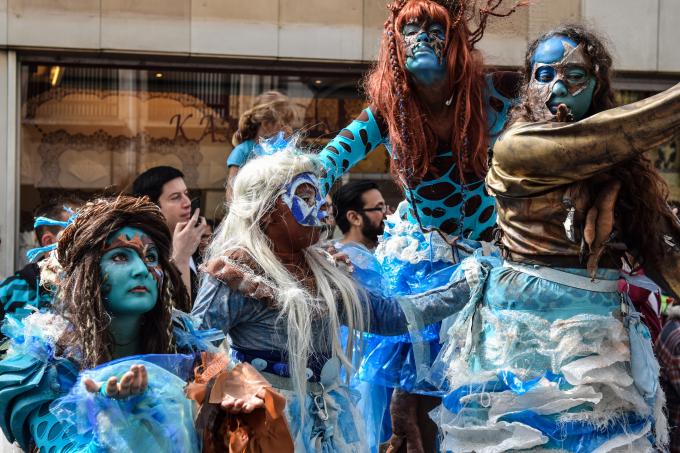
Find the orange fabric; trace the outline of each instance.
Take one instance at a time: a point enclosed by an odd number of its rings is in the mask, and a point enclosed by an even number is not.
[[[197,429],[203,438],[203,453],[260,453],[271,452],[294,453],[294,444],[284,414],[286,401],[284,397],[272,389],[267,380],[248,363],[237,364],[231,371],[226,369],[228,359],[223,355],[203,355],[203,365],[196,370],[196,380],[187,386],[186,394],[191,399],[197,401],[200,405],[196,421]],[[251,413],[229,414],[220,407],[221,402],[229,398],[248,400],[259,399],[264,400],[264,407],[255,410]]]

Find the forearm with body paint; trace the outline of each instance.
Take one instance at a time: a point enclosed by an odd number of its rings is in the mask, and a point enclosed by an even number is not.
[[[362,111],[360,115],[345,128],[320,152],[319,157],[327,173],[321,182],[323,195],[327,194],[334,183],[355,165],[366,157],[368,153],[380,145],[383,137],[378,120],[370,107]]]

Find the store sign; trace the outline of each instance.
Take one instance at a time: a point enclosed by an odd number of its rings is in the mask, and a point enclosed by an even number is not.
[[[216,126],[215,116],[211,114],[202,116],[199,122],[199,126],[204,126],[201,133],[200,137],[196,139],[189,138],[184,128],[186,122],[195,116],[193,114],[183,115],[179,113],[172,116],[170,120],[170,124],[175,126],[173,139],[183,138],[184,139],[200,142],[208,135],[213,143],[228,143],[229,141],[224,130],[221,133]]]

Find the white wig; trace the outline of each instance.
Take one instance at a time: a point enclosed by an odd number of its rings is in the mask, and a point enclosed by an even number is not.
[[[287,323],[287,349],[290,373],[297,394],[303,402],[307,379],[306,372],[308,358],[314,353],[311,333],[320,336],[316,343],[330,345],[332,351],[349,371],[352,365],[353,334],[349,336],[346,352],[341,346],[339,337],[340,313],[349,329],[363,330],[364,323],[359,290],[350,276],[330,263],[325,252],[315,246],[304,249],[304,256],[313,274],[318,294],[312,294],[282,265],[273,252],[272,243],[263,230],[264,220],[273,209],[276,202],[283,193],[286,185],[301,173],[309,172],[319,176],[322,168],[316,156],[288,149],[272,155],[267,155],[250,160],[240,169],[233,186],[233,196],[227,217],[218,228],[207,252],[206,261],[227,256],[236,251],[247,251],[264,272],[266,278],[274,285],[277,307],[280,311],[279,321]],[[312,332],[312,322],[314,318],[327,320],[320,324],[328,331]]]

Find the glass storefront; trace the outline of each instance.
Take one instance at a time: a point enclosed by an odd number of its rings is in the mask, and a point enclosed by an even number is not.
[[[254,98],[264,91],[275,90],[286,93],[299,111],[295,128],[303,131],[305,146],[318,150],[365,107],[358,90],[359,76],[349,75],[344,77],[310,73],[294,75],[185,71],[24,63],[21,68],[20,156],[20,232],[31,230],[33,209],[59,196],[75,195],[82,198],[128,191],[136,175],[153,166],[170,165],[182,171],[192,196],[200,198],[200,204],[206,217],[219,220],[223,215],[226,160],[232,148],[231,140],[241,114],[253,105]],[[380,149],[354,171],[365,174],[384,174],[388,168],[384,151]],[[22,233],[19,258],[34,239],[31,234]]]
[[[168,165],[181,169],[193,197],[199,198],[202,211],[209,219],[219,220],[224,214],[224,188],[227,158],[232,149],[231,138],[236,129],[240,115],[253,105],[254,98],[262,92],[276,90],[287,94],[298,110],[298,123],[295,127],[303,132],[305,146],[318,150],[366,106],[359,91],[360,73],[355,71],[345,76],[322,71],[302,70],[298,74],[257,71],[249,72],[172,70],[134,67],[23,62],[20,71],[20,128],[19,132],[20,168],[20,237],[17,258],[20,263],[25,250],[33,246],[32,213],[36,207],[59,196],[75,195],[82,198],[128,191],[136,175],[153,166]],[[393,205],[401,195],[389,178],[387,153],[381,148],[353,170],[353,177],[375,178],[384,190],[388,202]],[[650,156],[669,183],[672,199],[680,201],[680,160],[679,139],[652,152]],[[617,102],[627,103],[649,96],[654,92],[634,91],[618,91]]]

